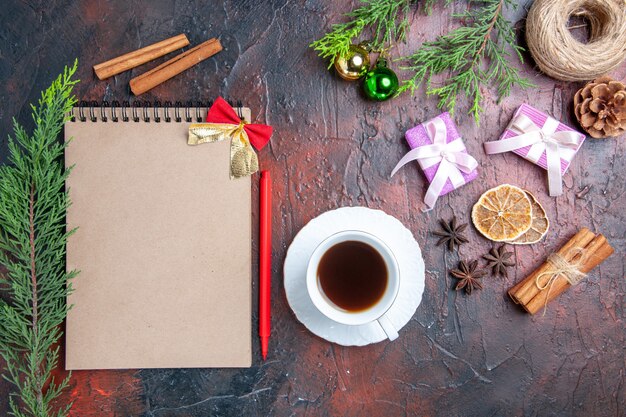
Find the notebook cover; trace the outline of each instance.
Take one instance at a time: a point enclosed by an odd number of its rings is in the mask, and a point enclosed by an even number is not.
[[[66,151],[66,166],[76,165],[66,183],[72,203],[67,212],[68,229],[79,227],[69,239],[67,247],[67,268],[81,270],[73,282],[74,292],[67,298],[71,308],[67,318],[66,341],[66,368],[72,370],[87,369],[230,367],[249,367],[251,363],[251,177],[231,180],[229,176],[229,141],[187,146],[188,123],[136,122],[89,121],[67,122],[65,129],[66,138],[74,137]],[[251,121],[249,110],[244,109],[244,116]]]

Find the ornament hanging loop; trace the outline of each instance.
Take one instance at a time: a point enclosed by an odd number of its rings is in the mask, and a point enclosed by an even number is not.
[[[357,45],[365,50],[369,53],[376,52],[373,47],[373,41],[371,40],[364,40]]]

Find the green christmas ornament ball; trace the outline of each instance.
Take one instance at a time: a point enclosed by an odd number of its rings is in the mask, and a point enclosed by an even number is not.
[[[394,71],[387,67],[387,61],[384,59],[379,59],[376,64],[375,68],[368,72],[365,76],[363,83],[363,89],[366,96],[370,99],[377,101],[383,101],[392,97],[397,91],[399,87],[399,82],[397,76]]]

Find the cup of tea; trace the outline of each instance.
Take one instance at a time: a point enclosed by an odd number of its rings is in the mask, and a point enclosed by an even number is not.
[[[361,325],[375,321],[379,323],[389,339],[393,340],[398,337],[398,333],[386,314],[397,297],[400,281],[399,267],[393,253],[386,244],[374,235],[362,231],[348,230],[331,235],[318,245],[309,259],[306,280],[308,294],[319,311],[333,321],[348,325]]]

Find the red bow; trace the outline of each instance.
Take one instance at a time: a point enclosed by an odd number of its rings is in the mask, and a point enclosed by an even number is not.
[[[232,107],[223,98],[218,97],[215,102],[210,108],[207,115],[207,122],[212,123],[219,123],[239,125],[242,121],[237,115]],[[260,124],[251,124],[243,121],[244,125],[243,127],[247,134],[250,142],[256,149],[261,150],[269,141],[273,130],[272,126]]]

